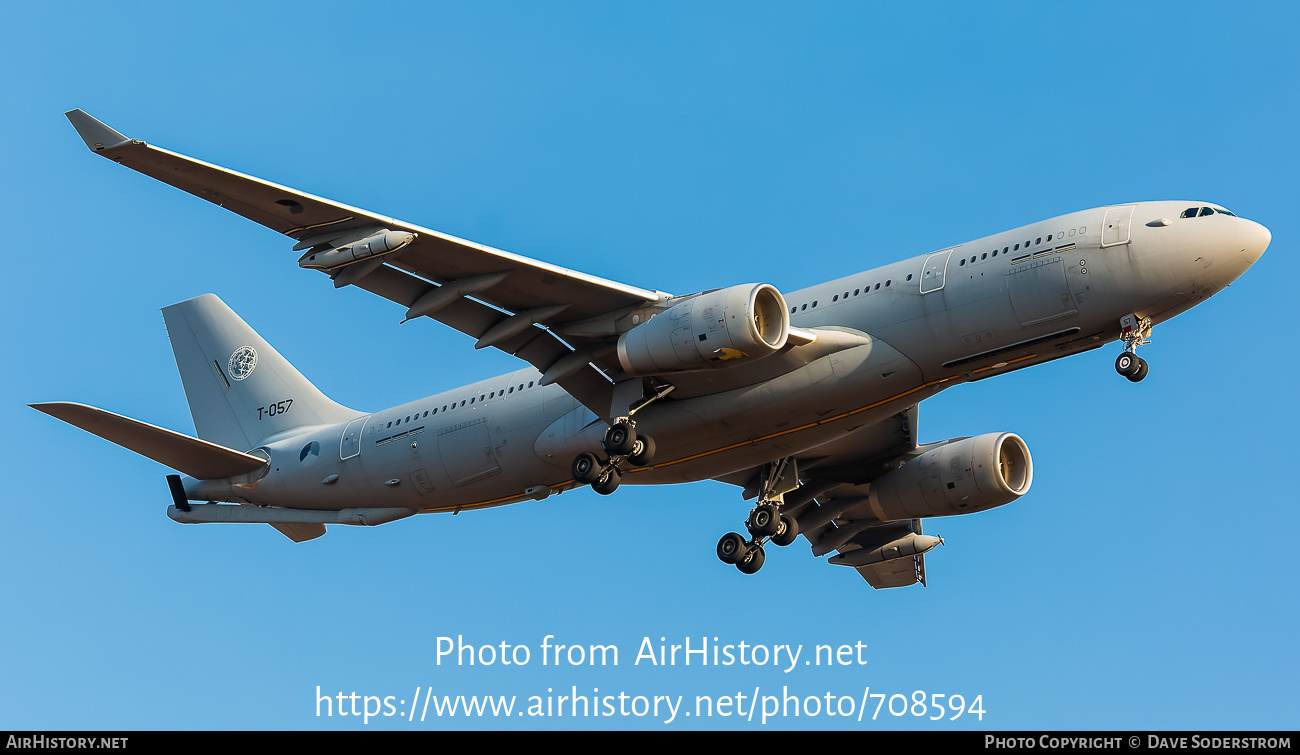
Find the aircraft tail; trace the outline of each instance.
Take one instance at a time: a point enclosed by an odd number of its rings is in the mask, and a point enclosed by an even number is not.
[[[246,450],[254,448],[268,436],[302,426],[343,422],[363,414],[336,403],[324,395],[214,294],[205,295],[163,308],[163,315],[198,437],[232,449]]]

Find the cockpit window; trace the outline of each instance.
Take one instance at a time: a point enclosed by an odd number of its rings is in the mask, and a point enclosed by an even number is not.
[[[1184,218],[1205,217],[1216,213],[1236,217],[1234,213],[1222,208],[1212,207],[1207,206],[1205,207],[1193,207],[1186,209],[1180,217]]]

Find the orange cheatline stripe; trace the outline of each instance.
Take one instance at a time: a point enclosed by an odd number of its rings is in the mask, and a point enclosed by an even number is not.
[[[931,381],[885,399],[825,419],[703,452],[664,463],[628,470],[631,473],[666,467],[768,440],[788,434],[830,423],[864,411],[869,410],[894,401],[930,387],[953,380],[956,376],[950,376],[939,380]],[[526,497],[515,495],[472,503],[423,509],[423,513],[429,513],[452,510],[464,510],[487,506]],[[1005,366],[1037,357],[1037,353],[1007,361]],[[576,482],[571,479],[563,482],[548,485],[552,489],[560,488]],[[996,368],[990,366],[974,370],[971,375]]]

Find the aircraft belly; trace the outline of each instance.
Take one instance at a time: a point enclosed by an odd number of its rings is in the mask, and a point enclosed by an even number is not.
[[[891,415],[940,389],[936,386],[925,387],[916,364],[885,342],[874,337],[870,343],[829,355],[792,372],[757,385],[710,396],[655,405],[638,424],[659,443],[660,453],[652,469],[624,476],[627,484],[704,479],[818,446],[859,427]]]

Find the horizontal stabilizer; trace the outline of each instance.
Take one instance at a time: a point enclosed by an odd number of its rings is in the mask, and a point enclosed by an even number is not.
[[[200,480],[226,478],[250,473],[260,469],[267,463],[264,459],[216,444],[132,419],[87,405],[69,402],[53,402],[30,405],[31,407],[133,451],[173,469]]]

